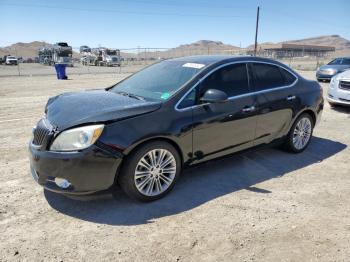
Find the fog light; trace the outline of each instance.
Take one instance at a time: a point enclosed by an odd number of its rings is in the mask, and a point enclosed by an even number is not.
[[[63,189],[69,188],[68,187],[72,184],[67,180],[62,178],[56,177],[54,181],[58,187],[59,187]]]

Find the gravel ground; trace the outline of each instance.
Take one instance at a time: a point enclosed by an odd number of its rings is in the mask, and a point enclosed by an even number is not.
[[[144,62],[138,61],[136,65],[125,63],[120,67],[111,67],[89,66],[83,66],[77,63],[72,67],[67,67],[68,76],[69,75],[97,74],[113,74],[128,73],[132,73],[150,64],[150,61]],[[20,63],[18,66],[0,65],[0,77],[23,76],[39,76],[56,75],[55,70],[53,66],[50,66],[38,64],[35,63],[31,64]]]
[[[209,162],[186,170],[173,191],[166,198],[147,204],[133,202],[119,192],[115,198],[107,194],[92,198],[72,199],[45,191],[35,183],[29,173],[29,162],[27,156],[27,145],[32,127],[43,114],[43,107],[49,97],[67,91],[105,87],[127,76],[127,74],[78,74],[72,74],[69,81],[58,81],[52,76],[22,77],[0,77],[0,149],[2,153],[0,163],[0,261],[349,261],[350,253],[350,109],[340,108],[332,109],[326,103],[322,120],[315,130],[314,137],[308,149],[300,155],[290,154],[274,149],[260,149]],[[307,78],[314,79],[314,72],[301,73]],[[321,84],[326,91],[328,84]]]

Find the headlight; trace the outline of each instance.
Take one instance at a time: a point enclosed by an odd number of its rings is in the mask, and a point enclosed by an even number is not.
[[[336,75],[332,77],[331,80],[330,84],[330,88],[333,88],[337,86],[339,81],[339,75]]]
[[[94,125],[81,127],[68,130],[64,131],[57,136],[51,145],[50,150],[55,151],[74,151],[84,149],[90,146],[95,143],[95,141],[99,138],[102,133],[104,125]]]

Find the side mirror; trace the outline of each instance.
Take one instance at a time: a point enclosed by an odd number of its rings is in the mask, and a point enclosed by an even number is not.
[[[201,102],[208,103],[220,103],[224,102],[228,100],[228,95],[224,92],[220,90],[214,89],[208,89],[200,99]]]

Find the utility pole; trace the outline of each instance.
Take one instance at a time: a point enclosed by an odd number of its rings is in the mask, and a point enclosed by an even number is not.
[[[257,13],[256,24],[255,41],[254,54],[254,56],[256,56],[257,50],[257,38],[258,34],[259,18],[259,12],[260,8],[258,5],[257,9]]]

